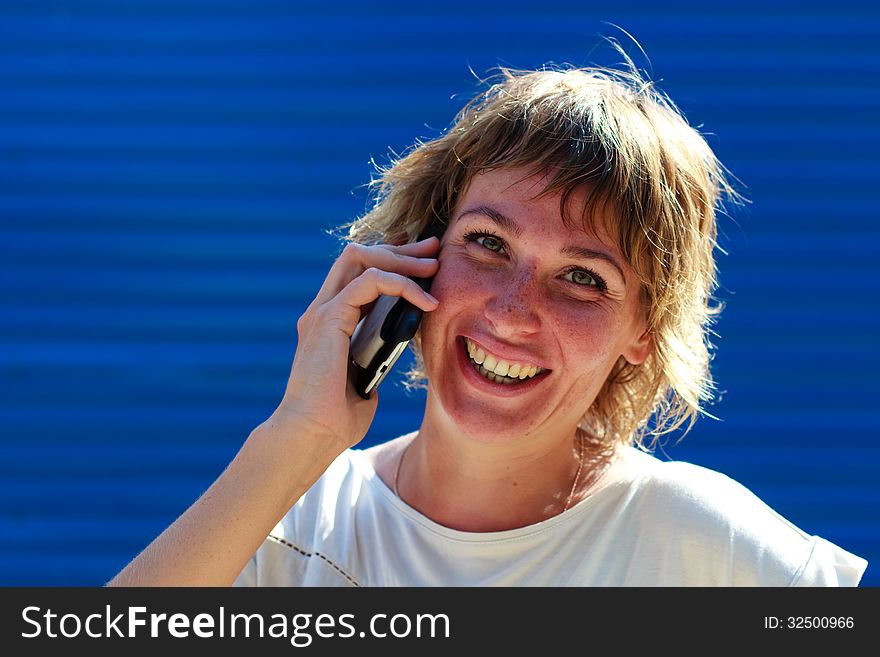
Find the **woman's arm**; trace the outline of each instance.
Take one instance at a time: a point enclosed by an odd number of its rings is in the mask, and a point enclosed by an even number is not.
[[[253,431],[232,462],[204,494],[136,558],[109,582],[107,586],[228,586],[232,583],[271,530],[291,507],[321,475],[341,450],[302,427],[300,432],[294,426],[281,429],[280,424],[271,418]]]
[[[348,354],[350,339],[362,314],[362,309],[383,294],[402,297],[429,312],[438,304],[409,277],[431,277],[437,272],[439,240],[433,239],[400,246],[348,246],[331,268],[318,295],[296,324],[299,340],[283,400],[272,416],[252,432],[235,458],[208,490],[182,515],[107,584],[111,586],[207,586],[232,584],[247,562],[285,513],[319,478],[337,456],[364,438],[375,414],[378,398],[361,399],[348,380]]]

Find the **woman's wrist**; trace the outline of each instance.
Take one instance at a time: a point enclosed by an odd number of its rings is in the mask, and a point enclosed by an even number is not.
[[[267,474],[274,472],[280,474],[291,499],[291,506],[316,481],[320,478],[332,462],[348,447],[346,443],[320,427],[276,413],[252,431],[235,460],[246,459],[265,468]]]

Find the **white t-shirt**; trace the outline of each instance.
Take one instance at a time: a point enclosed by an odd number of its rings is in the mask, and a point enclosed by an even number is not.
[[[238,586],[857,586],[868,562],[819,537],[810,536],[784,519],[742,485],[719,473],[685,462],[666,462],[628,447],[600,480],[591,495],[563,513],[533,525],[506,531],[479,533],[459,531],[438,524],[407,505],[384,484],[360,450],[346,450],[276,526],[234,583]]]

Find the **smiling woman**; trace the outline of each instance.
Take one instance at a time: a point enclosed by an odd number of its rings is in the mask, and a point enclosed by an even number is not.
[[[297,326],[299,341],[285,395],[273,415],[253,431],[232,463],[201,499],[115,578],[110,584],[366,585],[683,586],[857,586],[867,562],[790,524],[741,485],[714,471],[685,463],[662,462],[649,453],[654,437],[695,420],[712,398],[708,330],[714,314],[716,213],[724,198],[737,199],[712,151],[670,101],[634,70],[570,69],[502,72],[497,80],[463,110],[443,137],[421,144],[379,174],[375,207],[348,227],[349,242]],[[419,429],[365,451],[350,449],[364,437],[377,409],[377,397],[360,398],[348,378],[349,342],[363,314],[381,296],[402,297],[426,314],[412,345],[417,359],[409,383],[428,388]],[[442,237],[414,241],[433,226]],[[433,278],[429,295],[413,279]]]

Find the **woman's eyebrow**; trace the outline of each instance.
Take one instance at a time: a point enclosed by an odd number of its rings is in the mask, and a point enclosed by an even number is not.
[[[570,257],[582,259],[599,259],[607,262],[613,266],[618,272],[625,282],[626,278],[622,268],[614,257],[604,252],[573,245],[568,245],[562,249],[562,254]]]
[[[517,238],[521,237],[522,231],[519,225],[512,219],[490,206],[481,205],[465,210],[460,214],[459,218],[473,214],[481,215],[487,217],[497,225]],[[562,255],[579,259],[593,260],[597,259],[605,261],[612,265],[618,272],[623,280],[626,280],[623,269],[613,256],[602,251],[574,245],[568,245],[561,250]]]
[[[490,219],[499,226],[516,237],[521,237],[522,231],[518,224],[513,220],[490,206],[480,205],[462,212],[459,216],[459,218],[472,214],[477,214],[485,216]]]

